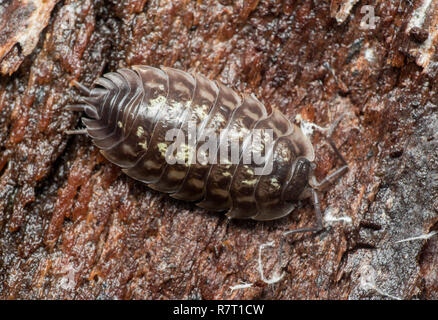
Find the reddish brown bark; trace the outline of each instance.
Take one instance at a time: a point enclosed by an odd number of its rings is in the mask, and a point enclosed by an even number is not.
[[[14,15],[26,2],[15,0],[1,10],[0,41],[0,176],[0,298],[64,298],[77,299],[110,298],[137,299],[194,298],[340,299],[355,298],[437,298],[436,258],[438,239],[398,241],[433,232],[437,225],[438,203],[438,156],[437,33],[435,29],[438,9],[435,0],[428,7],[421,1],[299,1],[134,1],[60,1],[53,9],[49,0],[40,14],[49,18],[46,29],[42,18],[34,27],[28,15]],[[290,216],[273,222],[227,221],[223,214],[208,213],[190,203],[173,200],[123,175],[119,169],[105,160],[87,137],[66,135],[65,131],[78,126],[79,115],[63,110],[78,94],[69,84],[74,78],[89,85],[103,73],[134,64],[164,65],[201,73],[219,80],[241,92],[253,93],[269,107],[276,106],[291,118],[300,117],[322,126],[328,125],[342,113],[344,118],[334,138],[350,165],[350,172],[322,197],[326,229],[315,235],[298,235],[288,238],[280,248],[283,232],[314,223],[313,208],[307,201]],[[312,137],[317,151],[318,178],[323,177],[339,164],[320,134]],[[366,28],[368,22],[363,5],[371,5],[376,15],[375,28]],[[38,42],[17,41],[19,31]],[[258,270],[260,247],[263,277]],[[274,283],[266,283],[276,275],[283,276]],[[230,289],[241,283],[249,284],[246,288]]]

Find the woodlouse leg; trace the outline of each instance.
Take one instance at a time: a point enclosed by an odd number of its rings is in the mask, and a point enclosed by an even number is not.
[[[283,234],[285,236],[298,233],[311,232],[317,232],[323,229],[322,218],[322,214],[319,201],[318,195],[315,189],[311,189],[312,193],[312,201],[314,206],[316,217],[316,224],[312,227],[306,227],[288,231]]]
[[[73,111],[85,112],[85,108],[91,108],[85,105],[67,105],[64,110]],[[82,134],[87,134],[87,129],[85,128],[80,129],[66,130],[65,133],[69,135]]]

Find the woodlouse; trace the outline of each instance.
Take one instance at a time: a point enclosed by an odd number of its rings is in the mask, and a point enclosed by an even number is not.
[[[347,164],[336,148],[330,136],[338,121],[334,123],[327,138],[334,151],[343,163],[342,167],[318,183],[313,174],[314,149],[310,141],[300,128],[291,122],[276,108],[268,115],[264,105],[253,96],[248,95],[242,96],[218,82],[210,80],[198,74],[192,75],[186,72],[166,67],[159,69],[148,66],[133,66],[132,69],[123,69],[106,74],[95,81],[96,87],[90,90],[78,82],[72,82],[83,94],[81,104],[68,106],[68,110],[83,111],[89,118],[81,118],[86,127],[82,132],[87,134],[108,160],[123,168],[123,172],[134,179],[145,182],[154,189],[169,193],[176,199],[195,201],[198,206],[215,211],[228,211],[227,216],[231,218],[250,218],[256,220],[271,220],[283,217],[293,211],[297,201],[309,197],[313,200],[317,218],[315,226],[298,229],[292,232],[316,231],[322,229],[322,219],[316,190],[322,190],[348,170]],[[166,132],[172,128],[186,134],[190,122],[195,123],[200,134],[207,131],[217,133],[221,130],[237,133],[237,138],[241,147],[237,164],[210,163],[204,164],[198,162],[169,164],[164,158],[171,142],[164,139]],[[263,152],[272,155],[272,171],[268,174],[254,174],[255,165],[242,163],[243,155],[249,152],[249,144],[245,142],[251,131],[273,129],[273,144]],[[220,154],[216,150],[215,159]]]

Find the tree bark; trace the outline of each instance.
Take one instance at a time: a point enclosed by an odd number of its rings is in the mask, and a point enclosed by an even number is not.
[[[114,1],[52,1],[12,0],[0,6],[0,275],[0,299],[93,299],[97,298],[142,299],[188,298],[193,299],[392,299],[438,299],[438,236],[434,236],[438,223],[438,106],[437,83],[438,1],[293,1],[265,0],[178,1],[136,0]],[[303,119],[323,127],[328,126],[340,115],[345,115],[333,138],[349,165],[350,171],[321,197],[325,229],[317,234],[302,234],[284,237],[283,232],[314,223],[314,210],[310,202],[304,200],[290,216],[272,222],[228,221],[223,214],[207,212],[191,203],[174,200],[124,175],[118,167],[105,160],[87,137],[66,135],[66,130],[80,127],[78,114],[63,109],[79,95],[70,82],[75,79],[89,86],[103,73],[137,64],[162,65],[199,73],[220,81],[242,93],[253,93],[268,107],[277,107],[292,119]],[[340,165],[323,136],[316,132],[311,136],[316,150],[317,177],[321,179]]]

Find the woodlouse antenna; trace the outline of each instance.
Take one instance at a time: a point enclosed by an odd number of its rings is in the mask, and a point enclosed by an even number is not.
[[[325,137],[329,143],[334,152],[341,161],[343,165],[338,169],[332,173],[326,176],[323,180],[319,182],[317,181],[312,168],[309,181],[309,184],[311,188],[312,198],[313,203],[316,216],[316,224],[311,227],[305,227],[285,232],[284,235],[285,236],[298,233],[311,232],[317,232],[323,229],[322,218],[322,214],[320,206],[319,201],[317,190],[324,190],[331,185],[335,181],[341,177],[347,172],[349,168],[347,163],[345,159],[339,151],[332,139],[332,135],[342,119],[343,115],[339,116],[328,129]]]

